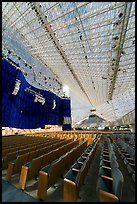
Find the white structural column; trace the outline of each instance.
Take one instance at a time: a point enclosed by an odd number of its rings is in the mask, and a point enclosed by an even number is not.
[[[119,35],[120,36],[117,36],[119,40],[118,41],[115,45],[116,47],[112,49],[115,50],[111,53],[114,55],[112,56],[116,58],[115,60],[115,64],[113,69],[114,71],[113,70],[113,75],[111,83],[109,88],[109,92],[108,99],[111,100],[112,100],[112,98],[115,86],[117,76],[119,65],[120,60],[123,46],[124,42],[127,29],[128,22],[129,18],[132,5],[133,4],[129,2],[125,2],[124,16],[123,19],[118,21],[119,22],[116,22],[120,24],[120,28],[119,26],[117,26],[118,28],[114,29],[117,31],[115,31],[116,33],[119,32],[119,28],[121,31]],[[120,22],[121,20],[122,24],[121,26]]]
[[[130,124],[129,126],[132,133],[135,133],[135,124]]]
[[[64,61],[66,65],[70,71],[75,80],[81,89],[88,99],[92,106],[92,102],[88,95],[83,87],[83,86],[78,77],[74,71],[70,62],[69,61],[69,60],[66,54],[65,55],[65,51],[62,48],[62,47],[59,42],[59,41],[55,35],[54,32],[51,27],[49,23],[42,12],[42,10],[41,10],[39,2],[33,2],[35,3],[31,3],[31,6],[35,8],[36,14],[39,18],[40,17],[43,23],[43,27],[49,35],[56,48],[60,54],[60,55]]]

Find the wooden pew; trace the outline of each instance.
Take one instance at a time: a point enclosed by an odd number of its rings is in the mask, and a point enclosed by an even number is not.
[[[30,153],[25,153],[27,154],[19,155],[17,158],[17,159],[9,163],[6,176],[6,180],[9,182],[11,179],[11,177],[12,175],[17,173],[21,171],[21,169],[22,165],[23,165],[27,162],[29,154]]]
[[[47,197],[47,191],[53,184],[54,186],[55,181],[59,178],[64,170],[65,162],[66,161],[62,158],[61,158],[57,160],[56,160],[50,164],[40,170],[42,171],[39,172],[38,189],[38,197],[43,200]]]
[[[122,194],[123,187],[123,183],[124,181],[123,176],[121,172],[118,168],[114,168],[113,170],[112,168],[112,173],[111,177],[107,176],[101,175],[100,176],[98,179],[97,186],[97,191],[99,196],[100,202],[120,202]]]
[[[78,197],[79,190],[84,181],[85,177],[86,169],[86,164],[83,164],[81,169],[80,170],[70,169],[65,176],[64,181],[64,197],[63,195],[64,202],[76,202]]]

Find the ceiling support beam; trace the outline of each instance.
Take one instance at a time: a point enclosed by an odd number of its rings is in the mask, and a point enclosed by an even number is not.
[[[92,106],[92,102],[85,90],[82,84],[77,76],[74,71],[71,64],[68,59],[67,56],[62,48],[62,47],[59,42],[59,41],[55,35],[54,31],[52,29],[51,25],[50,25],[45,17],[45,16],[42,11],[39,2],[34,2],[32,3],[31,1],[31,6],[35,11],[37,16],[40,20],[44,29],[48,32],[50,37],[56,48],[60,54],[60,55],[68,68],[70,71],[73,77],[81,89],[84,94],[85,94],[89,101]]]
[[[127,125],[132,124],[130,125],[135,124],[135,109],[133,109],[133,110],[126,114],[120,118],[113,122],[110,122],[109,125],[112,126],[114,126]]]
[[[120,35],[115,37],[115,42],[114,47],[111,48],[113,49],[112,52],[113,58],[115,61],[113,63],[114,67],[113,68],[113,74],[111,82],[109,89],[108,98],[110,100],[112,100],[113,93],[115,88],[116,81],[119,67],[119,64],[122,52],[123,52],[123,46],[127,29],[128,21],[129,21],[129,17],[132,5],[132,2],[125,2],[124,10],[123,13],[119,14],[119,18],[117,22],[116,20],[114,27],[115,25],[114,32],[117,33],[118,29],[121,29],[120,34]],[[121,14],[121,18],[120,16]]]

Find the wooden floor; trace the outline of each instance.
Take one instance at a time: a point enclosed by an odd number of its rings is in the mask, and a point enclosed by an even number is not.
[[[18,180],[19,182],[19,174],[15,175],[12,180],[12,184],[8,184],[5,180],[5,174],[3,170],[2,175],[3,173],[2,190],[2,202],[42,202],[38,199],[37,194],[37,181],[33,180],[27,183],[27,187],[24,192],[20,190],[19,189]],[[98,175],[99,166],[100,158],[101,146],[99,145],[96,150],[95,155],[90,166],[88,173],[85,179],[84,184],[81,188],[79,194],[79,198],[78,196],[77,202],[99,202],[98,196],[96,191],[96,187]],[[119,167],[124,177],[124,181],[122,198],[121,202],[135,202],[135,185],[131,177],[128,172],[124,163],[120,157],[117,151],[115,151],[118,163],[119,163]],[[53,186],[49,188],[47,194],[48,192],[47,197],[44,202],[63,202],[63,178],[59,178],[56,183],[54,187]]]

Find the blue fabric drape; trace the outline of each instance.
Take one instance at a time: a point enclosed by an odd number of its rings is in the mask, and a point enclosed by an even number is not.
[[[12,65],[4,59],[2,61],[2,126],[5,127],[13,127],[17,128],[26,129],[39,128],[39,127],[43,128],[46,124],[57,125],[62,125],[65,112],[65,107],[67,107],[66,111],[70,113],[70,109],[68,107],[68,100],[64,99],[61,98],[54,94],[54,93],[39,89],[34,87],[27,82],[23,74],[20,70],[15,68],[16,67]],[[24,91],[25,89],[30,87],[31,85],[31,89],[38,93],[40,92],[40,94],[44,97],[46,102],[43,106],[40,102],[34,103],[35,96],[29,93]],[[19,79],[21,81],[20,88],[17,94],[18,95],[13,95],[12,93],[14,89],[16,79]],[[53,108],[53,100],[57,101],[56,102],[56,106],[54,110]]]

